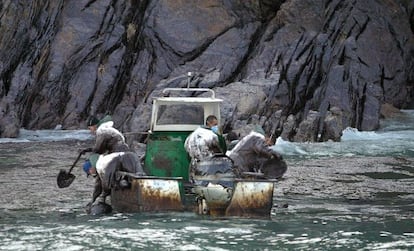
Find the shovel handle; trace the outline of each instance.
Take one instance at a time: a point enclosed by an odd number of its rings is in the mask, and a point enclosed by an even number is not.
[[[83,152],[80,152],[78,156],[75,161],[70,168],[68,174],[71,173],[72,170],[76,164],[79,160],[80,158],[83,154]]]

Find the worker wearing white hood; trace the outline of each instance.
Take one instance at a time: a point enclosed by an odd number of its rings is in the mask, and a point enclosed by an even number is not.
[[[100,154],[117,152],[121,152],[130,151],[128,145],[126,144],[124,136],[117,129],[113,127],[114,123],[109,115],[103,118],[104,119],[99,120],[92,116],[88,121],[88,127],[92,134],[96,134],[96,139],[94,147],[91,149],[85,149],[84,152],[91,151]]]

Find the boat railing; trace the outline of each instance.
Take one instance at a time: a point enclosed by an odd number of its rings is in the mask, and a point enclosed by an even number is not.
[[[186,87],[188,88],[167,88],[163,89],[162,93],[165,94],[168,92],[172,91],[179,92],[209,92],[211,94],[211,98],[215,98],[215,94],[214,90],[207,88],[190,88]]]
[[[142,179],[153,179],[170,180],[174,180],[181,181],[184,179],[181,177],[162,177],[154,176],[144,175],[141,173],[134,173],[121,171],[117,171],[116,175],[117,179],[120,179],[122,177],[129,176],[127,177]]]

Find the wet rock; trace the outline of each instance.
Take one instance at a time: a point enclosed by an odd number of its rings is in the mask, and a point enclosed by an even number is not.
[[[0,102],[0,135],[1,137],[10,138],[15,138],[19,136],[19,131],[20,127],[17,115],[14,111],[10,111],[11,107],[8,103],[3,101],[4,102]]]
[[[321,140],[337,140],[340,131],[349,126],[362,130],[374,130],[378,128],[382,104],[389,104],[398,109],[413,108],[414,50],[413,14],[414,4],[409,1],[274,1],[171,1],[66,1],[35,0],[29,5],[22,0],[4,2],[0,7],[0,101],[5,100],[12,107],[0,115],[0,137],[13,136],[15,125],[29,129],[51,129],[59,123],[63,129],[85,128],[85,119],[92,114],[100,117],[108,113],[113,115],[116,126],[127,132],[144,132],[148,129],[152,98],[164,87],[186,87],[188,71],[197,73],[191,80],[191,86],[214,88],[225,99],[222,120],[226,128],[234,128],[239,124],[248,124],[258,115],[261,125],[269,135],[281,136],[285,139],[302,141],[315,140],[315,135],[321,134]],[[318,126],[310,126],[308,118],[309,111],[317,111],[320,115]],[[342,113],[333,115],[330,107],[338,107]],[[136,139],[143,142],[145,136]],[[305,133],[305,128],[313,131]]]
[[[305,120],[302,120],[302,121],[299,125],[297,132],[294,138],[294,141],[301,142],[315,142],[317,139],[317,135],[319,126],[320,116],[319,112],[314,111],[310,111],[308,115]]]
[[[381,106],[380,114],[381,113],[381,118],[391,118],[396,116],[401,115],[401,111],[392,105],[388,103],[386,103]]]
[[[282,137],[282,139],[290,141],[291,139],[293,142],[293,137],[296,133],[296,117],[293,115],[289,115],[287,119],[284,123],[283,126],[283,130],[280,136]]]
[[[332,140],[337,142],[340,141],[342,134],[342,129],[340,128],[345,128],[345,127],[342,122],[343,114],[341,110],[337,107],[332,107],[327,113],[327,114],[323,122],[324,123],[323,130],[320,141],[325,141]]]
[[[9,114],[8,116],[2,118],[1,122],[0,123],[0,133],[1,137],[10,138],[15,138],[19,136],[19,133],[20,127],[16,118]]]

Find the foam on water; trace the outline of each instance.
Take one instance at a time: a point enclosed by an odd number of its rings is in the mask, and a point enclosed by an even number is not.
[[[289,142],[282,139],[278,138],[273,148],[277,151],[284,155],[303,157],[319,157],[350,156],[403,156],[414,157],[414,110],[403,110],[399,116],[389,119],[381,121],[381,126],[379,130],[375,131],[359,131],[355,128],[347,127],[342,133],[341,142],[335,142],[330,141],[326,142],[315,142],[311,143],[307,142],[302,143],[294,142]]]
[[[365,155],[370,156],[388,155],[389,156],[414,156],[414,125],[414,110],[402,110],[399,115],[391,119],[382,120],[380,129],[376,131],[358,131],[357,129],[348,127],[342,133],[341,142],[335,142],[299,143],[286,141],[279,137],[273,147],[277,151],[284,155],[303,157],[324,157]],[[52,130],[31,130],[21,129],[19,138],[0,138],[0,143],[21,142],[42,142],[53,141],[76,140],[88,140],[93,138],[88,130],[62,130],[58,129]]]
[[[92,138],[92,136],[89,130],[62,130],[58,129],[52,130],[32,130],[20,129],[19,133],[19,137],[15,138],[0,138],[0,143],[8,143],[31,142],[41,142],[54,141],[75,140],[88,140]]]

